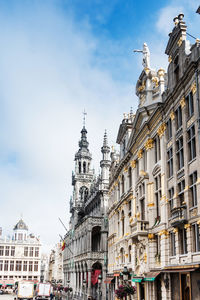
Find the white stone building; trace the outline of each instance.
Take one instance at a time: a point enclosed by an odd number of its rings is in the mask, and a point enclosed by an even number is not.
[[[28,234],[28,228],[21,218],[18,223],[14,226],[12,238],[4,237],[0,236],[0,285],[12,285],[16,282],[22,280],[32,280],[36,282],[40,280],[40,274],[41,252],[41,244],[39,239],[32,234]]]
[[[53,249],[52,249],[49,257],[48,272],[48,281],[52,282],[53,283],[58,283],[62,284],[63,282],[64,275],[63,272],[63,258],[61,246],[61,243],[57,243]]]

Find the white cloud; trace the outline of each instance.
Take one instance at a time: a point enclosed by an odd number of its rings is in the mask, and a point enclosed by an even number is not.
[[[34,233],[40,235],[45,244],[55,242],[59,238],[58,233],[64,234],[64,230],[58,220],[59,215],[66,225],[68,225],[68,204],[71,191],[71,172],[74,166],[74,155],[78,148],[78,142],[82,125],[82,112],[85,107],[88,113],[87,125],[89,142],[95,165],[97,165],[100,157],[100,149],[103,139],[104,128],[107,128],[112,140],[115,139],[118,124],[123,112],[132,105],[132,88],[127,84],[114,81],[110,73],[102,68],[99,57],[98,66],[94,64],[94,52],[97,42],[89,30],[88,24],[77,27],[71,16],[67,18],[50,6],[48,10],[25,11],[21,19],[17,11],[13,13],[12,18],[4,15],[1,10],[0,23],[1,46],[0,53],[0,108],[2,116],[0,123],[1,130],[0,137],[1,152],[0,168],[1,212],[1,224],[6,230],[11,229],[22,213],[27,224]],[[30,18],[30,23],[25,24]]]

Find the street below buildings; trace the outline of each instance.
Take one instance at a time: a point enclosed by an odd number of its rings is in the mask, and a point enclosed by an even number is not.
[[[0,300],[15,300],[13,299],[17,296],[14,294],[6,294],[4,295],[0,295]]]

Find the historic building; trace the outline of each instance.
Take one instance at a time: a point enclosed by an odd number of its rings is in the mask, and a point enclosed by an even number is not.
[[[107,135],[105,132],[103,144],[101,149],[102,155],[102,159],[100,163],[101,173],[97,178],[91,168],[91,163],[92,157],[88,148],[87,131],[84,124],[81,134],[81,139],[79,143],[79,149],[75,156],[75,170],[72,174],[73,196],[70,201],[70,211],[71,215],[70,224],[70,228],[65,237],[65,248],[63,252],[64,284],[73,288],[73,297],[78,299],[83,296],[86,297],[92,296],[95,300],[101,292],[102,299],[106,299],[106,285],[104,282],[106,278],[107,266],[107,242],[108,222],[106,214],[107,209],[108,197],[109,170],[110,164],[109,156],[110,152],[107,141]],[[97,282],[101,280],[101,285]]]
[[[156,71],[150,67],[150,56],[148,46],[144,44],[143,50],[135,50],[143,53],[143,70],[137,82],[136,93],[139,99],[139,104],[136,113],[125,114],[118,131],[117,142],[120,146],[120,154],[113,150],[111,156],[108,215],[109,221],[108,248],[108,275],[110,279],[107,284],[109,299],[115,299],[114,291],[125,279],[125,266],[128,270],[128,283],[137,286],[137,294],[134,298],[147,300],[170,299],[174,300],[191,299],[200,299],[199,287],[200,277],[200,183],[200,119],[199,90],[200,50],[199,39],[192,46],[186,38],[186,25],[183,19],[183,13],[174,19],[175,26],[169,36],[166,52],[169,58],[169,63],[167,73],[162,69]]]
[[[28,227],[21,218],[15,226],[14,226],[12,239],[11,237],[4,237],[0,236],[0,285],[4,286],[9,285],[11,286],[15,284],[15,282],[22,280],[31,280],[35,282],[40,282],[40,274],[41,252],[41,244],[39,239],[32,234],[28,234]]]
[[[63,284],[63,276],[64,278],[63,269],[63,256],[61,243],[57,243],[51,251],[50,254],[48,262],[48,268],[47,272],[48,274],[47,278],[50,282],[58,284]]]

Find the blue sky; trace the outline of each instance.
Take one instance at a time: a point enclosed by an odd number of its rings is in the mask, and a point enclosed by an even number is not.
[[[100,149],[105,128],[108,132],[110,146],[115,144],[118,128],[124,112],[129,112],[131,106],[136,111],[138,102],[135,93],[135,85],[142,69],[142,58],[140,54],[134,54],[132,50],[142,48],[143,43],[147,41],[151,54],[151,64],[153,68],[167,67],[167,58],[164,53],[169,33],[173,27],[173,17],[181,12],[185,13],[185,19],[188,26],[188,32],[198,37],[200,18],[195,12],[198,6],[198,1],[181,0],[155,1],[112,0],[108,1],[93,0],[36,0],[0,0],[0,6],[0,146],[0,185],[1,225],[5,233],[9,232],[22,213],[31,231],[40,236],[45,245],[51,245],[59,240],[59,234],[64,234],[64,230],[58,220],[59,216],[68,227],[69,214],[68,209],[71,192],[71,173],[74,166],[74,155],[78,148],[78,142],[82,125],[82,112],[86,108],[87,118],[88,139],[93,157],[93,164],[98,173],[101,156]]]

